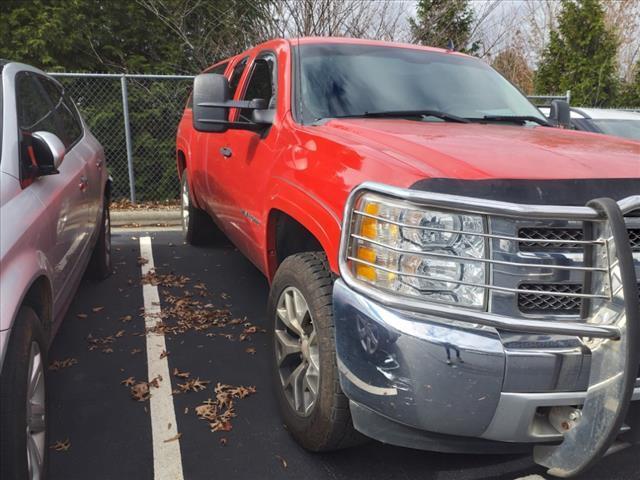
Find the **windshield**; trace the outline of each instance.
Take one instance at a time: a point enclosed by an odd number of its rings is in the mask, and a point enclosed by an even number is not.
[[[635,140],[640,140],[640,120],[618,120],[614,119],[600,120],[591,120],[603,133]]]
[[[319,44],[299,46],[301,78],[297,85],[300,92],[299,106],[302,123],[313,122],[323,118],[360,115],[371,112],[400,111],[438,111],[464,118],[478,119],[487,116],[507,116],[532,117],[545,121],[544,117],[516,88],[489,66],[475,58],[408,48],[365,45]],[[434,117],[424,118],[433,121],[443,121]]]

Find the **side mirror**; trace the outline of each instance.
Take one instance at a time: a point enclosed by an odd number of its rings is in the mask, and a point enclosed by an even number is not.
[[[550,107],[550,111],[549,118],[551,122],[556,126],[562,128],[570,128],[571,124],[571,116],[569,103],[565,101],[561,100],[553,100]]]
[[[196,76],[194,81],[193,98],[193,125],[196,130],[206,132],[225,132],[228,128],[255,131],[262,131],[273,122],[273,113],[262,115],[258,114],[258,121],[250,122],[228,122],[229,108],[252,109],[255,116],[258,111],[269,112],[267,101],[263,99],[243,100],[236,101],[229,98],[229,86],[227,78],[222,75],[205,73]]]
[[[59,173],[58,169],[62,162],[66,153],[66,149],[63,143],[58,136],[50,132],[44,131],[39,131],[32,134],[32,145],[36,161],[38,165],[38,176],[50,175]]]
[[[228,119],[229,109],[221,106],[225,104],[229,101],[229,86],[227,78],[222,75],[205,73],[196,76],[194,80],[193,99],[193,125],[196,130],[207,132],[225,132],[228,128]],[[220,107],[215,107],[210,104],[221,104]]]

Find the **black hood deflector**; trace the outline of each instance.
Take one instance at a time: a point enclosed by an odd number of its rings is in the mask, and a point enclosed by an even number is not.
[[[433,178],[421,180],[412,185],[410,189],[439,193],[457,195],[524,204],[545,205],[583,206],[592,199],[606,197],[618,201],[632,195],[640,195],[640,178],[594,179],[565,179],[551,180],[529,179],[508,179],[468,180],[444,178]]]

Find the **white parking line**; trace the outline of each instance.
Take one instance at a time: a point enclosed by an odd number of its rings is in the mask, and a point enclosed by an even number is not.
[[[150,408],[154,465],[154,480],[183,480],[183,473],[179,439],[167,442],[166,440],[174,438],[177,434],[177,425],[172,394],[171,382],[167,358],[162,353],[167,350],[164,335],[158,334],[146,335],[146,343],[148,374],[149,381],[160,375],[163,381],[158,382],[158,388],[151,388]],[[158,320],[161,310],[159,296],[157,287],[149,284],[143,284],[143,292],[146,327],[153,327]],[[154,264],[151,237],[145,236],[140,238],[140,256],[148,261],[141,266],[142,276],[154,268]]]

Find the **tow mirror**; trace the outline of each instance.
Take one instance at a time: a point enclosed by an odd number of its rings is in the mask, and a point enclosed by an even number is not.
[[[550,107],[550,111],[549,118],[552,124],[558,127],[563,128],[570,128],[571,124],[570,112],[570,108],[569,103],[563,100],[553,100]]]
[[[43,131],[39,131],[32,134],[32,144],[34,156],[38,167],[37,176],[43,176],[50,175],[59,173],[58,169],[62,162],[66,153],[66,149],[63,143],[59,137],[51,132]]]
[[[239,100],[230,100],[228,79],[222,75],[205,73],[195,76],[193,94],[193,125],[196,130],[206,132],[225,132],[228,128],[255,131],[260,131],[273,122],[274,112],[268,109],[268,104],[265,99]],[[229,122],[228,117],[230,108],[250,109],[254,111],[253,116],[254,122]]]
[[[229,86],[227,78],[222,75],[205,73],[196,76],[194,80],[193,99],[193,124],[195,129],[199,131],[210,132],[225,132],[228,128],[228,119],[229,109],[224,107],[229,99]],[[220,104],[220,107],[214,107],[213,104]]]

